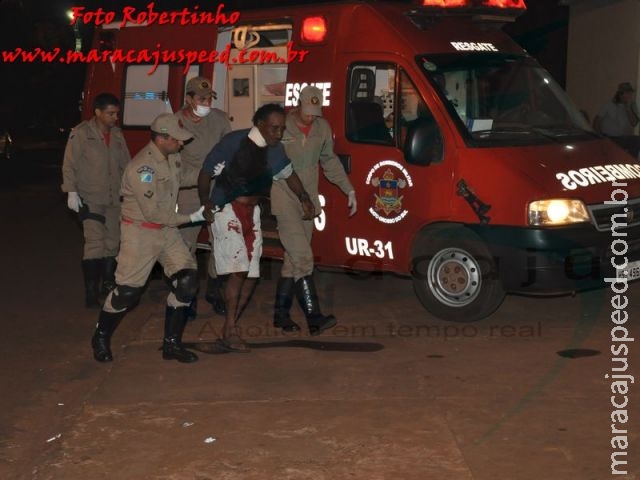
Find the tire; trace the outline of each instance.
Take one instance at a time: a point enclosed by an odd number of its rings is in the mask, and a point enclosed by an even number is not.
[[[477,321],[488,316],[498,308],[504,299],[505,293],[498,275],[495,263],[486,246],[475,234],[461,227],[450,227],[425,232],[418,240],[413,250],[412,274],[414,290],[423,307],[437,317],[444,320],[464,323]]]

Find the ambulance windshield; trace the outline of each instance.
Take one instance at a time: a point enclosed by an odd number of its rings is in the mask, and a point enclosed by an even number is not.
[[[482,145],[488,143],[501,145],[546,143],[556,141],[595,136],[584,114],[573,105],[564,91],[545,70],[530,57],[489,53],[466,53],[464,54],[426,55],[418,57],[419,64],[451,112],[464,136],[473,143]]]

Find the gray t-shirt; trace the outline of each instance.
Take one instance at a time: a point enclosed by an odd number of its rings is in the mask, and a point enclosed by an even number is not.
[[[598,114],[601,120],[601,130],[604,135],[611,136],[626,136],[634,134],[634,128],[631,124],[624,104],[611,101],[602,107]]]

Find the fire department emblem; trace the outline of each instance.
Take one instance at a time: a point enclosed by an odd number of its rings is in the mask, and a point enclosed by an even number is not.
[[[407,170],[400,163],[390,160],[386,160],[377,163],[370,171],[367,177],[366,183],[376,188],[372,193],[372,199],[373,203],[369,210],[370,214],[380,222],[390,224],[398,222],[406,216],[409,212],[403,207],[404,193],[405,189],[413,186],[412,180]]]
[[[406,181],[401,178],[397,178],[388,167],[381,178],[376,177],[372,178],[372,185],[379,188],[379,192],[374,195],[376,199],[375,203],[374,210],[378,212],[383,212],[387,216],[394,212],[396,213],[402,211],[402,204],[403,196],[400,195],[400,190],[406,186]]]

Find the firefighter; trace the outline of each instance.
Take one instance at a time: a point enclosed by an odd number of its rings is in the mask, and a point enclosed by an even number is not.
[[[259,275],[259,264],[262,248],[259,199],[268,197],[274,180],[284,181],[294,194],[300,207],[294,214],[307,219],[312,219],[314,206],[293,169],[280,142],[285,128],[285,116],[283,108],[277,104],[266,104],[257,110],[253,118],[254,128],[232,132],[225,136],[206,158],[198,180],[200,196],[207,220],[211,222],[216,254],[215,258],[218,274],[229,274],[224,291],[225,300],[227,308],[222,336],[217,343],[222,350],[233,352],[246,352],[250,350],[242,339],[237,328],[238,319],[249,299]],[[209,185],[212,175],[217,177],[213,190],[209,196]]]
[[[193,139],[186,144],[181,152],[183,170],[191,170],[198,174],[206,156],[225,134],[231,132],[231,126],[226,114],[221,110],[210,107],[214,96],[210,80],[199,76],[190,79],[186,84],[185,107],[176,113],[184,128],[193,134]],[[211,240],[212,249],[208,264],[207,287],[205,297],[212,305],[215,312],[224,316],[225,308],[221,288],[221,278],[217,277],[214,258],[213,245]],[[196,182],[192,185],[181,186],[178,196],[178,213],[189,213],[201,206]],[[179,230],[191,253],[195,255],[200,226],[184,226]],[[196,296],[190,308],[190,316],[195,317],[197,309]]]
[[[310,243],[314,225],[313,220],[303,220],[300,214],[300,208],[295,195],[285,182],[277,181],[273,185],[271,195],[272,213],[276,216],[280,240],[285,250],[281,274],[277,287],[274,311],[274,326],[287,332],[298,331],[299,327],[290,317],[290,309],[293,302],[294,292],[305,315],[311,335],[316,335],[325,329],[335,325],[336,321],[333,315],[324,316],[321,312],[317,292],[313,279],[314,258]],[[316,214],[320,213],[318,192],[319,166],[330,182],[338,186],[347,196],[350,217],[356,213],[357,204],[355,191],[333,149],[333,138],[331,128],[326,120],[322,116],[322,91],[314,86],[308,86],[300,91],[298,107],[289,112],[286,121],[286,129],[282,142],[294,169],[313,201]],[[323,329],[318,329],[316,325],[322,325]]]
[[[130,155],[122,132],[116,125],[120,108],[120,101],[111,93],[100,93],[93,101],[94,115],[90,120],[84,121],[72,130],[65,149],[62,171],[63,183],[61,187],[63,192],[67,192],[67,206],[78,214],[82,222],[84,241],[84,248],[82,264],[85,292],[85,307],[90,308],[99,307],[99,292],[106,295],[115,285],[114,275],[120,238],[120,184],[123,172],[130,159]]]
[[[176,116],[167,113],[157,117],[151,125],[151,140],[134,158],[126,168],[122,181],[122,238],[116,273],[116,287],[110,293],[105,301],[91,342],[95,359],[100,362],[112,361],[110,342],[112,334],[126,313],[136,305],[152,268],[157,261],[163,266],[164,272],[171,282],[171,290],[167,298],[162,355],[164,359],[173,359],[187,363],[196,361],[198,357],[183,347],[182,338],[188,307],[197,291],[197,265],[182,238],[177,227],[182,224],[204,221],[201,208],[187,215],[176,212],[177,197],[180,184],[192,184],[196,179],[195,174],[184,176],[181,171],[181,164],[179,152],[184,142],[192,137],[191,133],[181,127]]]

